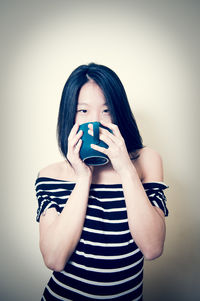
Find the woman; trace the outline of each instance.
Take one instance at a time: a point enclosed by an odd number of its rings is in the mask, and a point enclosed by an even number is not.
[[[163,175],[162,160],[158,153],[148,147],[144,147],[134,118],[131,112],[123,85],[117,75],[110,69],[105,66],[92,63],[77,67],[69,77],[63,90],[59,111],[57,132],[59,146],[65,160],[51,165],[41,170],[36,181],[36,190],[39,206],[37,215],[40,231],[40,249],[46,266],[54,272],[44,291],[43,300],[142,300],[143,266],[144,258],[150,260],[157,258],[162,254],[165,237],[165,216],[169,215],[165,203],[166,199],[163,190],[167,188],[163,181]],[[83,133],[78,130],[80,124],[93,121],[100,121],[102,125],[113,131],[111,132],[104,128],[100,128],[100,139],[108,145],[107,149],[95,145],[91,147],[106,154],[110,160],[107,165],[99,166],[88,166],[81,161],[79,154],[82,142],[81,138]],[[92,125],[88,126],[89,135],[93,135]]]

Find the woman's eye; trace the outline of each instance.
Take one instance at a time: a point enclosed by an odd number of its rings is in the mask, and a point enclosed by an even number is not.
[[[102,112],[104,113],[108,113],[106,114],[110,113],[109,109],[106,109]]]
[[[76,112],[87,113],[87,110],[83,109],[81,109]]]

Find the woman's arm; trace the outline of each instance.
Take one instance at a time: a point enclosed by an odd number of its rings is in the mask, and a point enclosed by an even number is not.
[[[63,270],[64,266],[74,250],[79,240],[82,230],[85,217],[88,200],[89,191],[91,182],[91,177],[78,178],[74,189],[71,194],[63,210],[59,216],[54,208],[48,209],[45,215],[41,215],[40,220],[40,249],[45,263],[48,268],[55,271],[59,271]]]
[[[47,210],[46,215],[40,218],[40,248],[46,265],[49,268],[56,271],[61,271],[74,250],[79,240],[82,230],[88,202],[89,191],[92,179],[92,173],[93,169],[88,167],[80,160],[79,153],[82,142],[81,138],[82,134],[82,130],[78,132],[79,125],[75,123],[70,133],[68,139],[68,147],[67,158],[76,178],[76,184],[62,212],[59,216],[54,208]]]
[[[165,228],[165,221],[164,214],[161,209],[152,206],[148,198],[134,166],[129,164],[129,167],[121,171],[120,176],[121,176],[125,199],[127,208],[129,228],[136,243],[143,253],[145,258],[149,260],[155,259],[161,255],[163,250],[166,229]],[[143,153],[139,159],[144,168],[143,169],[143,182],[163,182],[163,174],[162,161],[159,155],[148,147]]]
[[[128,220],[130,230],[133,238],[143,253],[145,258],[150,260],[160,256],[162,253],[165,237],[165,221],[163,212],[158,208],[152,206],[147,196],[140,179],[138,176],[136,169],[131,161],[123,138],[117,126],[111,123],[100,122],[112,130],[112,134],[108,131],[104,129],[101,129],[100,139],[107,143],[108,149],[93,145],[91,146],[95,149],[104,153],[109,156],[113,167],[119,175],[121,179],[127,208]],[[143,182],[153,182],[155,181],[162,182],[163,178],[162,161],[159,155],[154,151],[148,148],[143,148],[140,156],[137,160],[143,172]]]

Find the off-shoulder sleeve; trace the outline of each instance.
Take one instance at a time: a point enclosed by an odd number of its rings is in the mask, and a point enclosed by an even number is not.
[[[55,208],[58,213],[59,214],[60,214],[63,208],[61,208],[61,206],[56,198],[52,194],[50,189],[49,188],[49,182],[46,186],[45,182],[38,178],[35,183],[36,199],[37,197],[38,202],[38,206],[36,220],[38,223],[40,220],[40,216],[46,212],[48,208]]]
[[[148,183],[143,183],[143,186],[150,201],[152,205],[157,207],[161,209],[164,213],[165,216],[168,216],[169,212],[167,207],[166,205],[166,201],[167,201],[164,191],[166,189],[170,187],[161,182],[150,182]]]

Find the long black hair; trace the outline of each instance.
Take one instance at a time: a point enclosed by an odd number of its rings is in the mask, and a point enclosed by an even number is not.
[[[143,148],[142,140],[134,117],[131,110],[124,87],[116,73],[106,66],[93,63],[89,63],[91,64],[78,66],[70,75],[66,82],[62,93],[58,117],[57,130],[57,136],[59,148],[62,154],[66,157],[68,146],[68,136],[75,122],[75,118],[76,116],[78,99],[80,90],[84,84],[91,80],[93,80],[101,89],[103,93],[112,118],[112,122],[118,125],[120,131],[125,141],[128,152],[132,154],[133,159],[137,158],[137,150]]]

